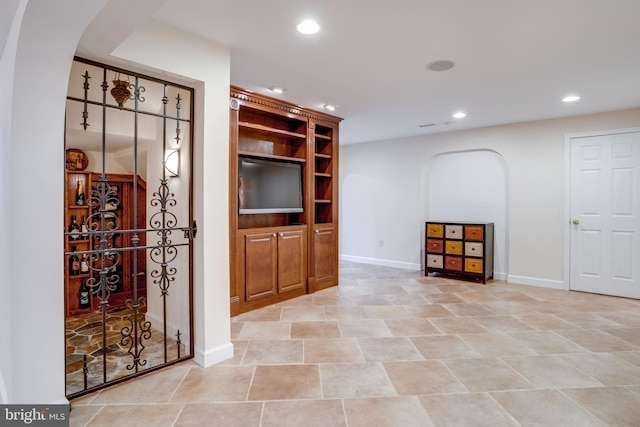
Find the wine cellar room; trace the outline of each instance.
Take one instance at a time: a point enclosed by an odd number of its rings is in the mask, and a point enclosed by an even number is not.
[[[67,96],[65,124],[64,265],[66,348],[66,383],[68,396],[79,395],[130,375],[183,360],[193,354],[192,311],[192,241],[195,231],[192,215],[192,184],[191,169],[193,92],[190,88],[76,58],[71,69]]]

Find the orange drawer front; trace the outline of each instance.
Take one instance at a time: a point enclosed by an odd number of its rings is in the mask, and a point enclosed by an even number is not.
[[[462,258],[460,257],[455,257],[447,256],[445,259],[445,268],[449,270],[463,271],[462,270]]]
[[[443,229],[444,231],[444,228],[442,224],[428,224],[427,227],[427,237],[442,238],[444,234]]]
[[[483,227],[481,226],[465,226],[465,239],[468,240],[483,240]]]
[[[465,271],[475,273],[482,273],[483,271],[483,261],[480,259],[475,259],[465,258]]]
[[[450,241],[446,241],[445,247],[446,249],[446,253],[449,254],[462,255],[463,251],[463,246],[461,241],[455,242]]]
[[[442,240],[432,239],[427,239],[427,252],[440,253],[444,252],[443,251],[443,242]]]

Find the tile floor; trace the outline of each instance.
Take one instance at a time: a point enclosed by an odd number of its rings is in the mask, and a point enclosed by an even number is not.
[[[232,337],[235,348],[235,358],[205,369],[189,361],[72,401],[71,426],[260,426],[347,427],[474,426],[640,426],[640,301],[518,285],[492,281],[485,285],[436,277],[423,277],[423,273],[376,266],[342,263],[339,286],[232,318]]]

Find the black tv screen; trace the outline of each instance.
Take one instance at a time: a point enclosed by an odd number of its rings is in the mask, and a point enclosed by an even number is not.
[[[240,158],[238,172],[239,177],[238,190],[239,214],[284,213],[294,213],[303,212],[302,191],[302,168],[299,164],[268,160],[248,158]]]

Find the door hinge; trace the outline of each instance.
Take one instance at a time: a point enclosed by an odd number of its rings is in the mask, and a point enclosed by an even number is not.
[[[192,227],[184,230],[184,238],[192,240],[195,239],[197,232],[197,224],[195,220],[193,220],[192,225]]]

